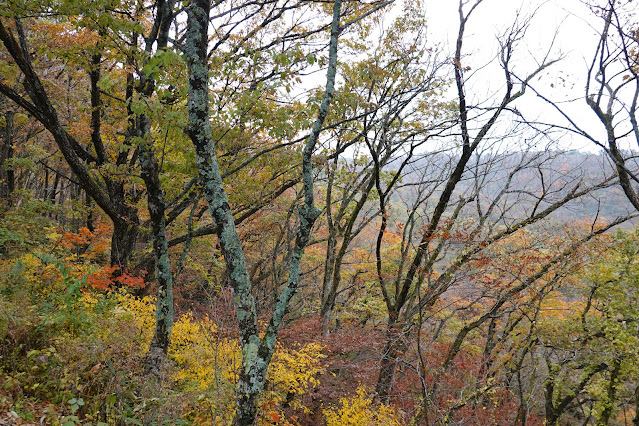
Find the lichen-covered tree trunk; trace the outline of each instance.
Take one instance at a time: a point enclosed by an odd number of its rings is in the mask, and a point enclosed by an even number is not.
[[[290,299],[296,291],[299,279],[300,261],[314,223],[320,211],[314,205],[312,168],[312,155],[333,96],[337,61],[337,42],[340,30],[339,23],[341,0],[336,1],[333,9],[327,82],[326,89],[317,118],[303,151],[303,169],[302,174],[304,202],[300,209],[300,225],[298,229],[287,284],[278,298],[273,315],[263,339],[258,335],[256,308],[244,254],[221,176],[209,121],[208,66],[208,33],[210,6],[209,0],[194,0],[188,4],[188,24],[184,52],[189,74],[188,112],[189,116],[187,132],[195,147],[197,165],[206,199],[212,216],[217,226],[217,235],[226,266],[228,278],[233,292],[240,332],[240,343],[242,351],[242,363],[237,391],[235,425],[249,425],[254,423],[257,413],[257,404],[265,384],[267,369],[274,351],[277,334]]]
[[[140,155],[139,160],[142,178],[144,179],[147,191],[148,207],[152,228],[156,275],[158,286],[155,331],[147,356],[145,368],[146,372],[159,377],[162,371],[162,365],[169,346],[174,315],[173,300],[173,284],[166,232],[165,210],[166,206],[163,192],[159,178],[159,167],[151,146],[145,141],[140,144]],[[150,133],[144,115],[139,120],[143,122],[141,127],[148,138]]]
[[[257,411],[256,401],[264,385],[265,356],[259,352],[261,342],[258,334],[256,310],[244,254],[234,222],[232,213],[222,181],[209,122],[209,105],[207,55],[208,27],[210,4],[208,0],[194,0],[188,6],[188,27],[184,51],[189,71],[189,82],[188,105],[189,120],[187,131],[194,145],[197,158],[197,165],[203,186],[203,190],[212,216],[217,225],[217,233],[222,253],[224,257],[236,307],[239,325],[243,364],[238,385],[237,418],[241,419],[238,424],[252,424]]]
[[[138,148],[141,176],[144,180],[147,192],[148,211],[150,215],[153,239],[153,249],[157,282],[158,286],[155,331],[146,360],[145,369],[146,373],[161,377],[163,363],[169,347],[174,318],[173,295],[173,278],[170,263],[166,230],[166,206],[163,189],[160,180],[160,167],[155,155],[150,123],[147,114],[143,113],[136,116],[129,105],[129,133],[140,141]],[[149,36],[145,38],[147,54],[151,57],[153,44],[155,41],[157,52],[166,49],[168,42],[168,34],[172,18],[172,11],[175,4],[174,0],[162,0],[157,2],[157,16]],[[155,89],[156,82],[153,77],[142,74],[140,78],[140,95],[150,99]],[[130,88],[126,93],[133,93]],[[132,79],[128,79],[129,85]]]

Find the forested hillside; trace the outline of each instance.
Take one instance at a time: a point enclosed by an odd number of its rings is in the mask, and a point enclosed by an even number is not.
[[[490,63],[477,63],[465,45],[482,24],[474,19],[490,0],[460,0],[457,39],[447,46],[429,40],[427,1],[302,1],[54,0],[4,2],[0,11],[0,424],[105,425],[472,425],[639,424],[639,231],[634,225],[639,214],[638,165],[639,28],[631,0],[582,3],[599,38],[583,71],[587,87],[574,87],[570,97],[591,112],[586,124],[560,99],[547,95],[547,80],[565,58],[551,45],[538,55],[527,40],[537,21],[523,12],[500,29]],[[543,119],[526,109],[533,98],[554,112],[556,121]],[[576,140],[590,144],[589,152],[570,149]]]

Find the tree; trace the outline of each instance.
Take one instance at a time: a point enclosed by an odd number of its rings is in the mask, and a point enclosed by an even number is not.
[[[520,390],[527,393],[527,399],[533,403],[538,398],[548,424],[556,424],[561,421],[609,424],[620,411],[628,421],[632,414],[630,407],[635,405],[636,364],[634,351],[636,335],[633,325],[636,293],[632,276],[635,272],[635,232],[625,233],[619,231],[613,238],[609,235],[580,251],[584,261],[571,279],[558,285],[540,301],[540,308],[534,323],[529,319],[524,321],[530,329],[528,340],[512,345],[520,361],[511,369],[520,383]],[[524,357],[530,358],[524,363]]]
[[[169,344],[173,315],[172,278],[167,248],[164,192],[159,181],[160,171],[154,152],[153,137],[149,120],[149,111],[139,107],[140,103],[149,102],[156,86],[155,77],[146,71],[153,58],[153,48],[161,53],[166,50],[175,2],[159,2],[149,35],[145,37],[144,55],[137,70],[138,24],[127,18],[118,20],[110,16],[84,15],[78,29],[104,38],[95,38],[86,57],[73,57],[88,75],[90,110],[90,144],[81,145],[62,122],[45,86],[36,72],[30,53],[27,33],[23,27],[19,12],[13,13],[16,37],[11,29],[0,21],[0,36],[10,56],[23,75],[23,83],[28,99],[5,84],[0,84],[0,91],[36,118],[52,135],[79,183],[111,219],[114,225],[111,249],[111,264],[122,273],[132,255],[140,223],[137,207],[132,204],[138,196],[131,194],[135,187],[114,173],[118,168],[132,167],[137,160],[141,167],[141,175],[146,185],[156,261],[158,285],[158,311],[155,336],[151,345],[148,369],[157,361],[156,349],[165,354]],[[102,74],[103,63],[113,63],[123,56],[133,68],[126,73],[124,85],[118,86],[117,72],[112,73],[111,93],[102,88],[105,84]],[[105,41],[107,32],[114,37],[130,37],[131,52],[124,52]],[[124,102],[115,107],[108,105],[103,101],[104,94],[120,99],[112,93],[124,87]],[[79,13],[72,5],[61,4],[58,12],[65,16]],[[124,117],[127,124],[126,129],[118,128],[111,120]],[[134,8],[132,14],[143,20],[145,11]],[[61,21],[59,31],[72,31]],[[47,14],[54,12],[43,8],[35,13]],[[107,110],[120,112],[116,117],[107,115]],[[105,60],[104,50],[111,55]],[[121,143],[113,143],[113,139],[119,139]]]
[[[524,94],[530,80],[557,61],[545,57],[538,67],[521,80],[516,79],[511,69],[516,47],[525,33],[525,24],[515,25],[500,41],[499,62],[504,72],[505,91],[495,106],[483,109],[486,116],[469,104],[466,96],[467,72],[462,51],[466,25],[469,18],[482,1],[476,1],[469,6],[464,2],[459,3],[460,25],[453,62],[458,98],[458,119],[462,149],[451,158],[450,169],[443,173],[444,180],[435,182],[428,194],[436,194],[437,200],[430,216],[424,225],[414,252],[404,251],[401,263],[402,267],[394,279],[386,279],[378,266],[379,282],[388,309],[387,342],[382,357],[377,392],[383,400],[387,401],[393,386],[394,374],[398,359],[405,350],[405,327],[410,328],[414,317],[422,308],[431,305],[453,282],[456,271],[486,247],[510,235],[519,229],[544,218],[562,205],[585,193],[579,190],[579,182],[562,199],[558,199],[538,211],[536,207],[525,219],[507,224],[505,229],[498,231],[493,224],[500,222],[492,217],[500,203],[509,201],[507,194],[513,190],[507,187],[502,190],[485,209],[481,205],[480,193],[460,194],[458,201],[454,201],[453,194],[475,160],[477,165],[488,164],[480,160],[482,154],[490,156],[486,147],[482,147],[501,116],[509,111],[513,103]],[[429,271],[442,254],[444,238],[436,243],[439,236],[451,231],[462,209],[471,202],[477,203],[478,221],[476,226],[467,232],[471,238],[468,246],[454,257],[452,262],[438,275],[437,279],[429,283],[424,298],[412,306]],[[524,154],[522,165],[513,167],[506,184],[513,182],[513,177],[532,164]],[[386,227],[383,220],[377,240],[382,242]],[[548,192],[545,187],[537,205],[541,205]],[[475,120],[479,121],[478,130],[471,134]],[[379,248],[376,253],[379,266],[382,262]],[[410,235],[405,247],[412,245],[412,235]],[[503,208],[501,218],[506,219]],[[448,209],[449,218],[443,216]]]
[[[629,18],[625,14],[623,2],[611,1],[604,7],[593,6],[601,17],[603,22],[603,28],[596,51],[588,71],[588,78],[585,95],[586,102],[602,124],[606,133],[605,142],[601,142],[577,128],[578,132],[590,139],[605,150],[613,162],[619,176],[620,184],[632,205],[639,210],[639,196],[632,183],[637,179],[631,160],[625,158],[621,145],[626,137],[639,146],[639,128],[636,116],[639,96],[639,43],[636,30],[631,27],[632,22],[623,22]],[[629,106],[626,99],[631,99]]]
[[[619,177],[619,183],[626,196],[635,209],[639,209],[639,194],[636,189],[637,177],[636,164],[631,150],[639,144],[639,128],[636,115],[639,97],[639,43],[637,35],[637,23],[632,21],[634,5],[629,1],[610,0],[606,2],[589,4],[593,14],[599,17],[602,27],[592,60],[587,70],[584,97],[585,103],[595,115],[601,126],[601,135],[588,131],[578,118],[569,114],[559,103],[535,90],[537,94],[558,111],[563,118],[567,121],[567,125],[554,124],[591,142],[605,152],[614,166]]]
[[[314,205],[313,154],[333,98],[337,68],[337,48],[339,35],[351,21],[341,25],[342,3],[338,0],[333,5],[329,45],[327,81],[315,122],[302,151],[302,182],[303,204],[299,209],[300,222],[290,263],[288,280],[278,299],[264,336],[259,335],[255,303],[244,254],[225,189],[216,154],[216,144],[209,122],[208,60],[209,56],[208,34],[211,5],[207,0],[199,0],[188,4],[188,21],[184,53],[189,72],[189,95],[188,99],[189,119],[187,132],[195,147],[198,169],[203,186],[204,195],[217,228],[217,235],[226,266],[229,282],[234,294],[240,333],[240,343],[242,350],[242,364],[238,386],[237,409],[234,424],[240,425],[253,424],[257,411],[257,402],[265,384],[266,372],[274,352],[277,335],[288,305],[299,284],[300,263],[315,221],[321,212]],[[388,2],[373,5],[364,10],[364,16],[384,7]],[[271,19],[267,14],[264,25]]]
[[[326,221],[327,243],[320,311],[327,331],[338,295],[341,291],[342,267],[357,236],[380,215],[386,216],[388,200],[395,194],[403,178],[415,163],[419,152],[450,126],[449,105],[438,101],[446,82],[436,74],[442,65],[436,52],[426,42],[426,21],[421,10],[422,2],[412,2],[404,5],[403,13],[389,24],[378,20],[378,26],[370,26],[362,38],[378,33],[379,41],[371,46],[355,46],[365,54],[365,59],[351,63],[345,60],[343,74],[344,84],[338,88],[332,112],[328,119],[330,138],[327,142],[327,157],[333,162],[326,167]],[[347,149],[356,154],[353,159],[341,159]],[[364,266],[359,273],[366,272]]]
[[[139,227],[139,220],[136,208],[129,203],[125,183],[107,173],[99,173],[99,178],[94,175],[93,169],[104,170],[111,160],[107,152],[100,129],[101,122],[99,89],[97,85],[99,77],[101,57],[98,51],[102,48],[99,44],[93,48],[96,53],[90,58],[85,58],[84,64],[90,80],[91,104],[94,110],[91,114],[91,129],[86,142],[80,143],[67,129],[51,99],[43,81],[37,73],[28,44],[28,36],[20,16],[31,12],[27,6],[23,11],[5,10],[0,27],[0,37],[14,66],[13,73],[20,73],[19,79],[26,93],[22,94],[6,83],[6,77],[0,85],[0,91],[7,97],[34,117],[50,132],[72,171],[87,193],[112,220],[114,227],[111,251],[111,264],[125,270],[132,254]],[[128,164],[132,146],[118,153],[113,166],[122,168]],[[74,12],[62,6],[61,14]],[[14,18],[13,28],[7,26],[10,18]],[[48,11],[35,9],[33,13],[48,13]]]

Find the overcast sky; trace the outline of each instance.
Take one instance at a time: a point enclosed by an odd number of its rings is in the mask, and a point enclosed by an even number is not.
[[[591,132],[597,134],[599,130],[594,114],[585,104],[583,97],[587,67],[595,50],[600,23],[580,0],[486,0],[476,9],[468,22],[464,44],[465,57],[463,64],[476,70],[494,58],[498,50],[497,35],[504,32],[520,14],[520,20],[534,12],[524,43],[520,45],[516,58],[516,72],[522,75],[535,68],[535,58],[542,58],[555,39],[552,58],[564,54],[563,60],[533,82],[534,87],[550,98],[562,101],[572,98],[578,99],[571,106],[564,105],[569,113],[576,118]],[[446,51],[453,52],[459,24],[458,2],[454,0],[426,0],[426,6],[429,29],[429,37],[432,43],[441,43]],[[478,72],[468,90],[469,95],[479,99],[490,93],[497,93],[504,83],[503,74],[494,63]],[[517,106],[528,118],[561,121],[560,117],[542,100],[530,93]],[[564,145],[570,148],[596,150],[592,145],[578,138],[566,138]]]

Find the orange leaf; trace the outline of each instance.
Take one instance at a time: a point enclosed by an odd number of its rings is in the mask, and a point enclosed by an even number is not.
[[[280,421],[280,417],[277,413],[273,412],[270,412],[266,413],[266,415],[271,418],[274,423],[278,423]]]

